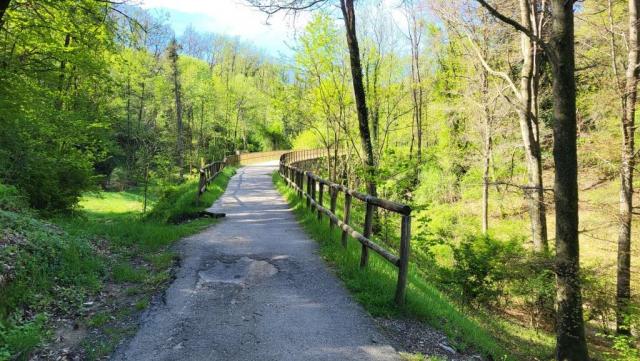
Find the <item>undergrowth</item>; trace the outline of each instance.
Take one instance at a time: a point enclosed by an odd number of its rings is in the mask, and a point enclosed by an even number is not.
[[[299,222],[311,236],[319,242],[321,256],[335,267],[337,275],[341,278],[356,300],[364,306],[373,316],[394,317],[410,317],[420,319],[435,328],[443,331],[457,348],[465,350],[470,348],[496,360],[514,359],[509,352],[494,338],[490,331],[483,327],[480,322],[462,312],[454,303],[434,287],[425,281],[411,265],[407,290],[406,303],[403,307],[396,306],[393,301],[397,278],[397,268],[373,252],[370,253],[369,264],[366,269],[360,269],[359,264],[361,245],[350,238],[346,250],[340,243],[341,231],[336,227],[330,232],[326,216],[319,222],[316,212],[309,212],[303,200],[290,188],[286,185],[279,174],[274,173],[273,179],[278,189],[286,198],[293,209]]]
[[[142,212],[142,198],[134,192],[105,192],[86,195],[80,203],[82,208],[72,214],[44,220],[31,211],[14,188],[0,185],[0,322],[0,360],[28,359],[35,349],[51,338],[53,318],[70,318],[91,328],[103,327],[106,322],[97,315],[84,313],[82,304],[97,297],[106,284],[118,284],[125,288],[128,296],[134,297],[133,310],[140,311],[149,304],[149,297],[170,281],[170,270],[177,256],[169,248],[176,240],[199,231],[216,221],[209,218],[194,219],[201,211],[212,204],[223,192],[234,170],[229,167],[215,179],[197,205],[194,199],[198,181],[190,180],[166,193],[146,217]],[[96,359],[108,355],[121,337],[111,328],[113,342],[102,341],[99,348],[88,344],[87,358]],[[118,310],[123,315],[133,312]]]

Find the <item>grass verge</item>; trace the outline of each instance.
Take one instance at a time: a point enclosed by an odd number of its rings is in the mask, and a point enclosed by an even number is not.
[[[393,302],[397,276],[397,269],[372,251],[368,267],[362,271],[359,266],[360,244],[352,239],[349,240],[348,246],[345,250],[340,243],[340,232],[337,228],[329,232],[328,221],[326,217],[319,221],[315,212],[309,212],[303,200],[299,198],[293,190],[287,186],[279,174],[274,172],[273,181],[277,188],[285,197],[294,211],[299,222],[311,237],[319,242],[321,256],[334,267],[336,272],[357,301],[363,305],[373,316],[396,317],[413,317],[423,321],[446,334],[457,348],[465,350],[470,348],[495,360],[513,359],[510,354],[479,322],[468,316],[443,294],[419,276],[415,269],[410,269],[406,303],[403,307],[396,307]]]
[[[133,192],[105,192],[88,194],[81,202],[82,209],[70,215],[43,221],[29,210],[5,207],[0,210],[0,326],[0,361],[29,359],[37,348],[53,341],[60,318],[69,321],[72,329],[85,329],[90,336],[76,346],[80,349],[82,359],[98,359],[110,354],[122,338],[135,332],[131,322],[124,322],[149,305],[151,297],[168,284],[171,279],[171,269],[177,258],[170,248],[174,241],[202,230],[216,221],[209,218],[191,219],[213,203],[223,192],[235,169],[228,168],[215,179],[199,203],[195,204],[196,181],[190,180],[168,192],[156,205],[161,208],[147,216],[142,214],[142,199]],[[178,219],[190,220],[179,224],[167,223]],[[0,199],[0,205],[7,203]]]

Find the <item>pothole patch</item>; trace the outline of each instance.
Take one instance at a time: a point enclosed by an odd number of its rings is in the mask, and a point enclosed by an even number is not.
[[[245,286],[257,283],[266,278],[272,277],[278,272],[277,268],[269,262],[261,260],[257,260],[247,257],[242,257],[233,261],[216,261],[213,266],[205,270],[199,271],[198,287],[204,287],[219,284],[227,284]]]

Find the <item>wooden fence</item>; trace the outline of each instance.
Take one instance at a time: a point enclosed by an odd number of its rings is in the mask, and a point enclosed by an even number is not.
[[[234,159],[229,159],[229,157],[225,157],[223,161],[217,161],[204,165],[199,171],[199,181],[198,190],[196,198],[196,202],[199,202],[202,194],[207,190],[207,187],[215,178],[226,166],[234,163]]]
[[[198,203],[202,195],[206,190],[209,183],[227,166],[233,166],[253,164],[262,162],[279,160],[281,156],[290,151],[286,150],[281,150],[277,151],[257,152],[235,154],[227,156],[221,161],[217,161],[204,165],[199,171],[200,176],[196,200]]]
[[[370,248],[386,260],[398,267],[398,276],[395,297],[396,304],[403,305],[405,300],[409,261],[411,222],[411,208],[407,205],[379,198],[352,190],[344,186],[321,178],[311,172],[300,169],[304,161],[326,156],[326,150],[320,149],[287,152],[280,157],[280,166],[279,171],[289,186],[295,189],[300,197],[306,199],[307,207],[316,209],[319,220],[324,213],[329,219],[331,229],[337,225],[342,231],[342,245],[346,248],[348,235],[360,242],[362,246],[360,262],[360,268],[367,267]],[[400,232],[400,246],[397,255],[372,241],[374,216],[377,207],[401,215]],[[365,218],[362,233],[358,232],[350,223],[352,202],[354,198],[365,203]],[[344,207],[342,220],[336,215],[337,199],[340,192],[344,194]],[[326,186],[329,198],[329,207],[324,204],[324,190]]]

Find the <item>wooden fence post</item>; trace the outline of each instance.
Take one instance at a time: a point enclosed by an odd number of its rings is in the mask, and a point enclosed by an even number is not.
[[[200,203],[200,199],[202,192],[203,187],[206,182],[206,181],[203,169],[200,169],[199,172],[199,187],[197,192],[196,203],[198,206]]]
[[[306,195],[307,193],[306,202],[307,207],[308,209],[311,205],[310,197],[311,195],[311,179],[310,174],[309,174],[305,172],[306,180]]]
[[[365,238],[370,239],[372,234],[373,221],[373,217],[375,210],[375,206],[367,200],[366,203],[366,210],[364,227],[363,234]],[[360,265],[361,268],[365,268],[367,265],[369,256],[368,247],[363,244],[362,247]]]
[[[311,202],[311,200],[315,201],[316,199],[316,182],[314,178],[313,178],[311,174],[309,174],[309,180],[311,184],[310,201],[310,207],[313,208],[313,202]]]
[[[411,220],[411,215],[403,215],[401,225],[401,234],[399,258],[398,269],[399,267],[398,275],[398,279],[395,297],[396,304],[403,305],[405,301],[407,280],[409,264],[410,246]]]
[[[337,189],[332,185],[329,186],[330,196],[330,212],[335,215],[336,210],[337,198]],[[335,222],[330,217],[329,220],[330,228],[333,229],[335,225]]]
[[[323,199],[324,187],[324,183],[322,182],[318,182],[319,189],[318,200],[318,205],[321,206],[323,206]],[[317,209],[317,216],[318,220],[321,220],[323,212],[319,209],[321,208],[319,207]]]
[[[347,192],[349,191],[345,191],[344,194],[345,194],[344,211],[343,222],[347,225],[349,225],[351,213],[351,208],[352,196]],[[348,234],[346,230],[343,230],[342,235],[342,239],[341,239],[343,247],[347,248],[347,244]]]

